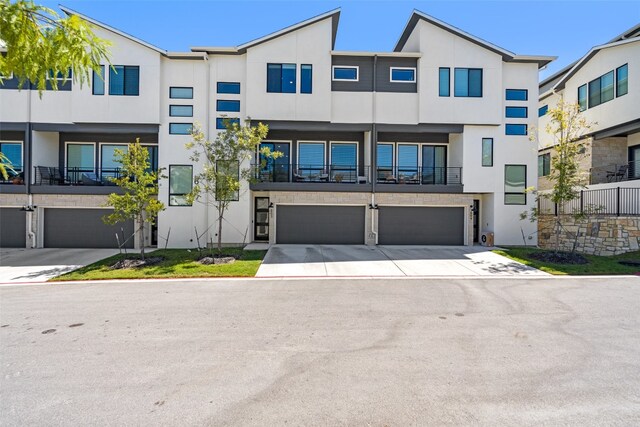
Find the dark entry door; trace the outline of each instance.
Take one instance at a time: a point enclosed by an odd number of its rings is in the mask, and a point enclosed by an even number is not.
[[[269,241],[269,197],[256,197],[255,199],[254,236],[255,241]]]
[[[479,215],[480,201],[476,199],[474,200],[473,201],[473,242],[478,244],[479,240]]]

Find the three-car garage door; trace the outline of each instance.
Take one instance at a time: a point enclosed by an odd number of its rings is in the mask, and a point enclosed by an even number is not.
[[[20,210],[20,208],[0,208],[0,247],[5,248],[25,248],[26,244],[26,212]]]
[[[382,245],[464,245],[464,207],[403,207],[381,206],[378,209],[378,243]]]
[[[122,243],[124,234],[128,239],[134,231],[133,221],[122,222],[115,225],[106,225],[101,218],[113,211],[106,209],[75,209],[45,208],[44,213],[44,247],[55,248],[117,248],[118,246],[115,235],[117,232]],[[134,241],[131,237],[125,246],[129,248],[133,248]]]
[[[276,211],[276,243],[283,244],[364,244],[365,232],[365,206],[296,205],[278,205]]]

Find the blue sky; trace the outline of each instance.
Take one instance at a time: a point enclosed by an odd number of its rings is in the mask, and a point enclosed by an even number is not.
[[[413,9],[417,9],[477,36],[519,54],[540,54],[559,56],[558,60],[540,74],[544,77],[577,59],[595,45],[602,44],[640,22],[640,0],[628,1],[456,1],[375,1],[353,0],[329,1],[302,0],[294,1],[249,1],[129,0],[64,0],[62,4],[160,47],[174,51],[186,51],[191,46],[234,46],[338,7],[342,9],[336,44],[337,50],[361,50],[384,51],[392,50]],[[38,1],[49,7],[56,8],[59,1]]]

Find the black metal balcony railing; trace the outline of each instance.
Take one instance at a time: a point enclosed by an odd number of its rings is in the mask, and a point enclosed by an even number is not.
[[[300,164],[273,164],[264,166],[255,166],[256,173],[255,177],[258,182],[293,182],[340,183],[365,184],[369,182],[369,174],[370,168],[367,166],[320,165]]]
[[[547,198],[540,198],[538,201],[538,209],[540,214],[547,215],[577,214],[594,215],[623,216],[640,216],[640,188],[626,188],[616,187],[610,188],[590,190],[582,190],[577,198],[567,202],[562,206],[558,205]]]
[[[34,166],[34,185],[84,185],[91,186],[116,185],[109,179],[120,177],[120,168],[91,169],[75,167],[63,168],[43,166]]]
[[[6,180],[4,178],[0,173],[0,184],[24,184],[24,174],[23,169],[21,165],[10,164],[12,165],[5,165],[6,171],[8,176]]]
[[[621,164],[614,164],[603,166],[592,167],[589,172],[589,184],[595,184],[617,182],[640,179],[640,161],[636,160]]]
[[[384,184],[403,184],[426,185],[462,185],[462,167],[377,167],[377,182]]]

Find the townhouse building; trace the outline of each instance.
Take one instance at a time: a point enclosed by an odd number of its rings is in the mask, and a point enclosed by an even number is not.
[[[473,245],[483,231],[494,232],[496,244],[512,245],[536,243],[536,225],[519,219],[520,213],[534,206],[534,198],[524,190],[537,182],[537,146],[526,137],[529,129],[537,124],[536,103],[539,70],[555,58],[518,55],[418,11],[413,12],[392,52],[351,52],[334,50],[340,13],[337,9],[236,47],[194,47],[188,52],[168,52],[84,15],[95,27],[97,35],[113,42],[111,64],[104,67],[104,79],[96,75],[90,88],[66,82],[58,91],[46,91],[41,97],[28,87],[18,91],[15,80],[8,79],[0,90],[0,150],[11,158],[21,175],[0,186],[0,244],[4,247],[112,247],[132,233],[133,223],[107,227],[102,222],[107,194],[118,190],[105,179],[118,173],[112,151],[138,138],[148,147],[153,166],[167,168],[157,197],[167,205],[145,243],[127,239],[125,246],[194,247],[197,231],[203,241],[215,241],[216,210],[203,203],[188,204],[186,198],[202,165],[193,162],[185,146],[193,123],[200,123],[208,139],[224,129],[223,119],[266,123],[270,132],[263,143],[284,155],[263,165],[254,158],[255,182],[244,182],[225,219],[222,239],[227,245],[260,240],[268,243]]]
[[[540,82],[539,103],[540,129],[543,130],[550,119],[546,114],[549,108],[553,108],[561,97],[568,103],[579,104],[579,109],[592,127],[584,136],[582,143],[581,169],[587,174],[585,180],[589,189],[624,188],[640,188],[640,136],[640,94],[636,89],[640,84],[640,23],[604,44],[593,47],[582,57],[556,73]],[[539,189],[546,190],[552,186],[547,177],[551,170],[551,160],[554,155],[554,140],[541,130],[539,149]]]

